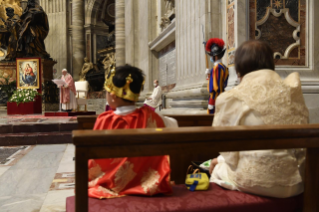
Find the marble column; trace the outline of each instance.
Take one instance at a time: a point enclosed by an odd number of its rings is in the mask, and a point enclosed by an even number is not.
[[[116,64],[117,66],[124,65],[125,63],[125,0],[116,0],[115,6],[116,8],[116,18],[115,22],[116,26],[115,32],[116,40]]]
[[[83,64],[83,60],[85,56],[85,47],[84,26],[84,1],[82,0],[73,0],[72,5],[72,41],[73,51],[72,62],[73,76],[74,80],[78,80],[79,78],[79,74],[81,71]]]
[[[176,49],[176,87],[168,93],[166,95],[166,109],[160,111],[164,114],[207,114],[207,103],[209,95],[207,91],[207,82],[205,74],[206,67],[205,50],[203,43],[203,32],[206,41],[210,38],[222,36],[221,28],[220,1],[225,2],[225,0],[210,0],[202,1],[185,0],[181,1],[175,1],[176,27],[175,37]],[[210,67],[211,69],[213,64],[209,62]]]

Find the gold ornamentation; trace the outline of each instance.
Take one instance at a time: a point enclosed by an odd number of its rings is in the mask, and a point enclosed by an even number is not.
[[[109,189],[105,188],[101,186],[99,186],[97,190],[105,193],[110,194],[114,196],[119,196],[119,194],[114,192]]]
[[[274,5],[277,9],[281,8],[282,3],[281,2],[280,0],[276,0],[272,3],[274,3]]]
[[[102,178],[105,174],[102,170],[100,166],[93,160],[94,165],[93,167],[89,169],[89,179],[91,180],[88,185],[89,187],[93,187],[97,184],[99,179]]]
[[[122,98],[127,100],[137,102],[140,94],[132,92],[129,85],[133,82],[133,80],[130,73],[128,77],[126,77],[126,84],[122,87],[118,87],[113,84],[113,78],[115,74],[115,69],[112,69],[108,75],[107,79],[105,81],[105,89],[107,92],[115,94],[117,97]],[[141,87],[141,89],[142,89],[144,85],[144,80]]]
[[[115,187],[110,189],[116,193],[118,193],[122,191],[126,186],[136,175],[136,174],[133,170],[134,166],[135,165],[129,162],[127,160],[117,171],[115,175]]]
[[[152,115],[151,114],[147,120],[147,128],[157,128],[157,123],[155,119],[154,120]]]
[[[141,185],[146,195],[149,192],[150,195],[153,195],[157,190],[160,176],[157,171],[153,170],[154,169],[149,169],[143,176],[141,180]]]

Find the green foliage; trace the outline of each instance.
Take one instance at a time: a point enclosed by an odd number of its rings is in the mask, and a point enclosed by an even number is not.
[[[17,105],[21,103],[31,102],[35,102],[35,97],[42,94],[38,93],[36,89],[19,89],[14,92],[9,101],[10,102],[16,102],[17,104]]]
[[[10,81],[10,80],[9,76],[8,78],[1,78],[0,83],[0,90],[5,92],[7,95],[8,99],[10,99],[10,98],[16,89],[16,81]]]

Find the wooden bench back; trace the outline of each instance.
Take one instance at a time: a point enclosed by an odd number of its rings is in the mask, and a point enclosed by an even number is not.
[[[197,126],[212,126],[213,119],[214,115],[169,115],[169,117],[175,118],[177,121],[180,127]],[[78,129],[81,130],[88,130],[93,129],[97,117],[98,116],[95,115],[91,116],[79,116],[77,117],[78,123]]]
[[[79,131],[73,131],[73,141],[76,147],[76,205],[77,211],[87,211],[88,207],[88,159],[145,156],[170,155],[172,164],[183,162],[183,153],[191,153],[195,156],[214,152],[231,151],[273,149],[300,148],[307,148],[305,188],[304,199],[304,211],[319,211],[319,125],[296,125],[292,126],[248,126],[226,127],[191,127],[164,129],[109,130],[101,131],[93,131],[89,130]],[[172,181],[177,175],[176,170],[172,170]],[[185,170],[177,170],[185,176]],[[194,158],[187,158],[188,163]]]

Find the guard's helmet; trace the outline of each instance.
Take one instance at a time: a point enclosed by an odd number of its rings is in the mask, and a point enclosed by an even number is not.
[[[208,55],[213,56],[218,56],[223,57],[226,49],[224,49],[224,46],[225,44],[223,40],[218,38],[212,38],[208,40],[206,44],[206,51]]]

